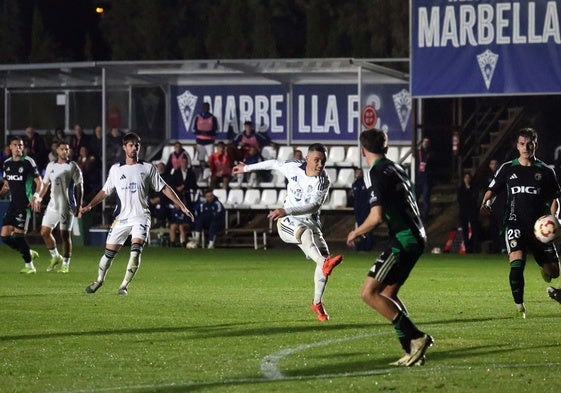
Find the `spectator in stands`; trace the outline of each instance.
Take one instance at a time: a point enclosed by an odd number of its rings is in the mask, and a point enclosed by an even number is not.
[[[148,198],[148,205],[152,219],[152,228],[156,228],[165,227],[169,216],[169,206],[171,202],[163,193],[150,190]],[[169,185],[173,187],[171,183],[171,175],[166,170],[165,163],[160,161],[156,165],[157,170],[164,181]]]
[[[168,158],[167,157],[166,171],[172,174],[174,171],[179,169],[182,161],[186,161],[189,168],[191,168],[191,158],[182,145],[178,140],[174,144],[174,151],[170,154]]]
[[[425,137],[422,141],[420,148],[417,150],[416,165],[416,170],[415,185],[417,198],[421,200],[423,204],[422,215],[423,222],[426,223],[428,219],[431,206],[430,199],[432,180],[432,166],[433,156],[429,138]]]
[[[209,162],[211,173],[210,188],[214,189],[219,187],[220,183],[222,183],[222,188],[227,190],[232,176],[233,159],[229,155],[226,150],[225,143],[219,141],[216,145],[216,151],[209,157]]]
[[[49,151],[46,146],[44,140],[41,135],[39,135],[33,127],[26,127],[25,132],[24,144],[26,151],[26,155],[34,159],[40,172],[44,170],[48,161],[48,157]]]
[[[353,204],[355,220],[355,227],[360,226],[366,219],[370,213],[370,209],[368,191],[364,181],[364,176],[362,168],[355,168],[355,179],[351,187],[351,199]],[[367,232],[357,241],[355,241],[355,247],[357,251],[371,251],[374,245],[374,238],[372,232]]]
[[[467,172],[464,175],[461,183],[457,190],[457,201],[459,205],[459,215],[465,247],[467,253],[475,253],[479,251],[479,244],[478,240],[479,236],[479,191],[472,181],[471,173]]]
[[[124,152],[122,146],[122,140],[124,136],[124,133],[120,131],[120,129],[116,127],[112,127],[106,139],[106,164],[109,169],[113,164],[124,161],[125,157]]]
[[[295,160],[304,160],[303,152],[301,150],[297,149],[294,151],[293,158]]]
[[[49,162],[56,161],[58,157],[58,155],[57,151],[59,142],[56,140],[51,143],[51,147],[48,156],[48,160]]]
[[[90,148],[89,150],[92,155],[93,155],[101,162],[102,157],[103,143],[102,127],[98,125],[94,129],[90,144]]]
[[[193,130],[196,136],[197,152],[197,157],[201,165],[208,163],[209,159],[213,152],[216,135],[218,131],[218,123],[217,119],[210,111],[210,104],[207,102],[203,102],[201,112],[195,117]]]
[[[195,202],[198,188],[197,183],[197,176],[190,164],[190,160],[187,159],[188,155],[184,156],[180,156],[179,163],[179,168],[170,172],[170,179],[168,184],[172,187],[182,202],[186,205],[189,210],[192,210],[194,200]]]
[[[65,132],[63,128],[58,127],[58,128],[55,129],[55,133],[54,138],[56,141],[69,143],[69,139]]]
[[[201,245],[201,232],[208,229],[209,237],[208,249],[214,249],[216,237],[218,232],[224,228],[225,222],[225,212],[224,207],[222,204],[214,194],[211,188],[204,191],[204,200],[198,202],[194,210],[195,219],[193,235],[194,239],[192,240],[196,243],[197,247],[202,246],[204,249],[204,244]]]
[[[256,133],[251,121],[246,121],[244,124],[244,131],[236,136],[233,143],[238,150],[238,160],[244,161],[249,154],[250,148],[253,147],[258,151],[259,155],[262,148],[270,143],[270,141],[266,136],[261,133]]]
[[[77,161],[80,154],[80,148],[84,146],[88,149],[89,153],[90,145],[90,137],[84,133],[84,132],[80,124],[75,124],[73,128],[74,133],[70,138],[70,147],[72,151],[73,157],[72,155],[72,160]]]
[[[8,144],[6,144],[2,150],[0,152],[0,176],[3,176],[3,171],[2,173],[3,165],[4,161],[8,158],[11,157],[11,152],[10,148]]]
[[[101,186],[101,170],[100,161],[94,156],[90,154],[87,146],[81,146],[79,150],[79,155],[76,161],[82,172],[84,183],[84,197],[89,200],[98,192]]]

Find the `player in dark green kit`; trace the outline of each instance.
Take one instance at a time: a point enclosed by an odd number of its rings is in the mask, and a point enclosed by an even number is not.
[[[31,250],[25,238],[31,216],[30,206],[36,213],[40,211],[41,199],[39,195],[43,186],[41,178],[34,160],[23,154],[24,144],[20,137],[14,136],[9,139],[9,146],[12,156],[5,160],[3,166],[4,181],[0,190],[0,196],[5,196],[9,191],[11,195],[11,201],[3,220],[0,235],[4,243],[21,254],[26,266],[19,272],[27,274],[31,274],[37,272],[32,261],[38,257],[37,252]],[[32,188],[34,182],[36,187],[36,191],[33,195]]]
[[[424,365],[426,350],[433,344],[433,338],[416,327],[409,317],[406,307],[398,296],[398,291],[405,282],[417,261],[422,254],[426,245],[426,235],[410,180],[403,169],[385,156],[388,146],[387,133],[377,129],[369,129],[360,134],[361,151],[370,169],[364,176],[365,183],[369,193],[370,212],[365,221],[347,235],[347,245],[352,246],[356,240],[386,221],[390,231],[390,246],[378,258],[371,268],[363,285],[361,296],[364,302],[377,311],[393,324],[405,355],[391,364],[398,366]]]
[[[513,298],[520,316],[526,319],[526,308],[524,302],[524,270],[529,249],[541,269],[544,280],[549,283],[552,278],[558,278],[560,273],[558,253],[553,243],[543,244],[536,239],[533,232],[534,223],[541,216],[547,214],[557,215],[559,205],[557,199],[561,194],[561,190],[553,170],[535,156],[538,136],[535,130],[531,128],[523,128],[516,133],[516,146],[519,154],[518,158],[504,163],[498,170],[483,197],[481,209],[482,214],[489,214],[494,197],[499,193],[506,192],[506,203],[503,222],[504,226],[505,240],[509,256],[510,268],[509,279]]]

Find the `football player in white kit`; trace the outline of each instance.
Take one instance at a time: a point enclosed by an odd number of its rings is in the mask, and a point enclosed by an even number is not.
[[[113,192],[117,193],[116,217],[107,236],[104,255],[100,259],[97,279],[86,288],[86,293],[95,293],[102,285],[109,269],[116,255],[130,234],[131,236],[131,244],[130,255],[124,278],[118,290],[118,295],[127,295],[128,287],[140,266],[141,254],[149,233],[151,224],[151,217],[148,205],[148,194],[151,188],[157,192],[162,192],[185,214],[193,220],[193,215],[188,209],[169,185],[162,178],[154,165],[137,159],[140,149],[140,138],[136,133],[130,132],[123,137],[123,149],[125,153],[125,161],[113,165],[110,169],[107,180],[102,188],[89,203],[81,209],[81,214],[88,212],[99,203]]]
[[[317,263],[314,275],[314,298],[311,307],[320,321],[326,321],[330,318],[325,310],[322,299],[327,284],[328,278],[334,267],[341,263],[343,259],[343,255],[330,256],[328,246],[321,231],[321,223],[319,219],[320,208],[327,198],[330,185],[330,180],[324,169],[326,161],[326,147],[320,143],[315,143],[309,146],[305,160],[290,160],[283,162],[275,160],[270,160],[248,165],[239,162],[233,169],[233,173],[241,173],[259,170],[276,170],[282,173],[287,179],[287,195],[282,208],[275,209],[269,213],[267,217],[276,221],[280,238],[286,243],[297,244],[308,258]]]
[[[74,220],[74,216],[78,216],[82,205],[83,187],[83,178],[81,170],[76,162],[69,160],[70,149],[67,142],[59,142],[56,150],[58,158],[47,165],[43,180],[44,186],[39,194],[41,199],[50,187],[50,199],[42,220],[40,233],[51,255],[50,265],[45,269],[49,272],[56,271],[62,273],[68,273],[72,251],[72,240],[71,233]],[[53,231],[58,224],[62,243],[62,255],[59,253]]]

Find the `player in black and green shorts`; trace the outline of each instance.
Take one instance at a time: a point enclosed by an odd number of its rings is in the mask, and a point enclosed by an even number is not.
[[[550,282],[552,278],[558,278],[560,273],[558,255],[554,243],[543,244],[536,239],[533,232],[534,223],[540,216],[548,214],[557,215],[559,205],[557,199],[561,194],[561,190],[553,170],[535,156],[538,136],[535,130],[531,128],[523,128],[516,133],[516,146],[520,156],[512,161],[505,162],[499,169],[490,183],[482,201],[481,211],[485,214],[489,214],[494,196],[506,191],[506,202],[503,221],[504,225],[505,240],[509,256],[510,268],[509,280],[514,301],[522,318],[526,318],[526,308],[524,302],[524,271],[528,251],[532,252],[536,261],[541,268],[543,278],[546,282]]]
[[[362,298],[364,302],[377,311],[393,324],[405,355],[391,364],[398,366],[422,365],[425,360],[425,352],[433,343],[433,338],[417,328],[411,320],[404,304],[398,296],[399,289],[405,282],[425,248],[426,242],[426,235],[410,180],[401,166],[386,158],[387,146],[387,134],[379,129],[371,129],[361,132],[360,137],[361,149],[370,170],[363,175],[369,196],[370,213],[362,224],[348,234],[347,244],[352,246],[354,241],[372,230],[385,221],[388,226],[390,234],[390,246],[379,257],[371,268],[362,288]]]
[[[41,178],[34,160],[23,154],[23,141],[20,137],[14,136],[9,139],[9,146],[12,156],[5,160],[3,166],[3,183],[0,192],[0,196],[4,196],[10,191],[11,201],[3,220],[0,235],[3,242],[11,248],[19,252],[25,263],[25,267],[19,272],[29,274],[37,272],[32,261],[37,258],[38,254],[30,248],[25,238],[31,216],[31,209],[37,212],[40,210],[41,199],[39,193],[43,186]],[[34,183],[37,192],[32,192]]]

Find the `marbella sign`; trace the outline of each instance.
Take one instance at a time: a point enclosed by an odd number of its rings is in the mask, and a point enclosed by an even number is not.
[[[538,93],[561,93],[561,0],[519,0],[515,1],[487,0],[411,0],[411,92],[414,97],[434,96],[483,95]]]

